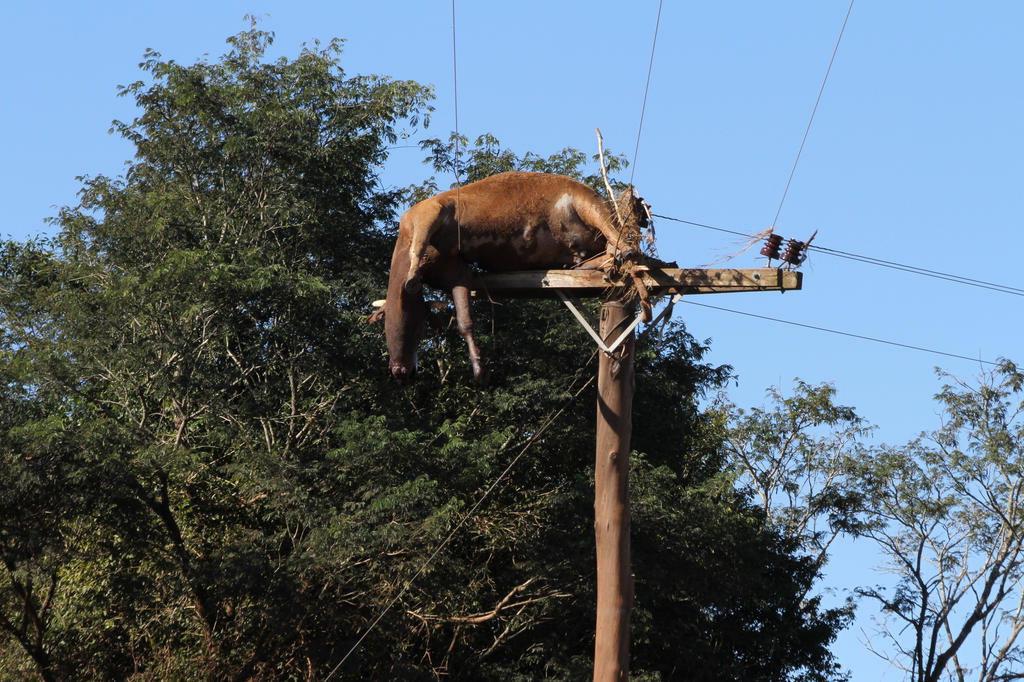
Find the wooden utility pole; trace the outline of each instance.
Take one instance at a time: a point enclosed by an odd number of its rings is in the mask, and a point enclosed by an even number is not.
[[[634,384],[634,306],[614,299],[602,303],[599,335],[588,327],[588,333],[605,348],[611,348],[626,329],[631,330],[613,351],[602,350],[599,360],[595,475],[595,528],[597,567],[597,606],[594,669],[594,682],[624,682],[628,680],[630,644],[629,624],[633,598],[633,580],[630,562],[630,517],[628,493],[628,480]],[[769,268],[747,269],[689,269],[663,268],[640,273],[650,295],[677,294],[689,295],[740,292],[798,290],[802,288],[802,273]],[[609,282],[600,270],[545,270],[486,274],[481,276],[474,287],[474,296],[541,297],[559,295],[569,304],[566,296],[608,297],[633,285],[623,282]],[[586,324],[578,310],[572,308],[579,320]]]
[[[594,669],[594,682],[616,682],[628,680],[630,643],[629,626],[633,597],[633,580],[630,561],[630,518],[628,484],[632,404],[634,388],[634,334],[630,330],[629,337],[612,353],[599,353],[595,474],[595,530],[597,565],[597,606]],[[600,334],[606,345],[611,345],[633,320],[635,307],[619,301],[606,301],[601,306]]]

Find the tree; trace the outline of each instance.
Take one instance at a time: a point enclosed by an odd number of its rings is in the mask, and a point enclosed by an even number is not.
[[[1024,389],[1024,374],[1011,362],[1004,362],[974,386],[945,374],[948,382],[937,396],[945,415],[941,428],[900,448],[880,448],[850,467],[863,503],[864,535],[877,543],[897,581],[894,589],[864,587],[859,593],[880,606],[885,644],[873,648],[916,681],[977,679],[985,682],[1024,679],[1024,653],[1019,636],[1024,627]]]
[[[404,391],[387,380],[381,334],[364,323],[371,301],[383,292],[397,209],[423,188],[381,188],[378,173],[389,146],[428,117],[430,89],[407,81],[347,75],[340,66],[341,42],[306,48],[294,59],[265,60],[272,36],[253,27],[233,38],[220,61],[181,65],[147,52],[146,78],[123,89],[139,106],[139,116],[113,128],[135,145],[136,155],[122,178],[84,177],[80,204],[60,211],[53,238],[5,245],[0,254],[1,483],[0,676],[172,679],[313,679],[325,676],[407,584],[409,588],[338,672],[343,679],[498,679],[577,678],[589,670],[593,633],[592,435],[594,415],[590,341],[553,303],[482,305],[477,313],[494,385],[483,391],[470,384],[460,337],[443,319],[425,345],[421,379]],[[699,398],[724,384],[731,371],[701,361],[706,348],[677,325],[648,335],[638,352],[634,480],[637,587],[634,670],[653,679],[828,679],[836,670],[828,647],[846,616],[804,596],[819,569],[733,488],[721,458],[722,423],[704,417]],[[587,156],[570,149],[548,157],[514,154],[486,135],[467,153],[469,178],[516,167],[587,176]],[[414,582],[427,559],[549,415],[569,406]],[[430,142],[426,149],[442,169],[450,163],[448,143]],[[694,659],[718,663],[693,672]]]
[[[0,356],[0,642],[7,640],[17,643],[32,662],[38,675],[46,680],[55,680],[59,670],[52,651],[45,644],[54,619],[53,607],[62,565],[69,553],[69,541],[60,533],[60,527],[75,517],[75,505],[82,502],[62,465],[62,456],[48,456],[48,452],[56,451],[66,456],[71,450],[47,414],[60,406],[60,400],[46,389],[31,392],[17,381],[9,351]],[[12,344],[5,324],[0,326],[0,347],[6,351]],[[4,672],[29,674],[30,666],[18,666]]]
[[[140,115],[130,123],[115,122],[114,130],[134,143],[137,155],[123,178],[84,177],[80,205],[60,211],[57,237],[25,245],[8,244],[3,254],[4,404],[5,501],[22,513],[4,515],[3,621],[45,678],[48,665],[92,677],[122,677],[134,671],[157,677],[246,676],[265,669],[268,656],[283,665],[305,635],[300,624],[314,611],[308,536],[344,497],[320,506],[305,503],[338,445],[346,401],[377,396],[374,376],[358,372],[380,356],[362,322],[362,305],[386,268],[389,236],[381,225],[392,218],[403,191],[377,189],[375,171],[400,133],[430,113],[428,87],[379,77],[347,77],[338,64],[341,42],[309,47],[293,60],[263,61],[272,36],[254,28],[229,40],[231,50],[218,62],[182,66],[149,51],[142,66],[150,78],[121,89],[139,105]],[[337,576],[346,564],[341,559],[329,569]]]
[[[796,379],[791,396],[785,397],[774,386],[768,389],[769,407],[744,410],[726,401],[719,407],[729,415],[730,423],[725,445],[728,461],[737,474],[737,484],[755,499],[765,514],[788,536],[792,538],[821,565],[827,561],[829,548],[841,534],[857,532],[856,512],[860,498],[847,484],[846,469],[860,442],[871,431],[852,407],[835,404],[836,388],[827,384],[812,386]]]

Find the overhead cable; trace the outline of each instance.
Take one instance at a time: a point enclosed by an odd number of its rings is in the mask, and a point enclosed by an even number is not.
[[[774,218],[770,225],[775,226],[777,223],[794,176],[824,91],[849,18],[853,8],[854,0],[850,0],[848,8],[838,35],[824,76],[821,83],[816,99],[795,158]]]
[[[460,165],[460,145],[458,91],[456,39],[456,7],[455,0],[451,0],[452,46],[453,80],[454,116],[455,132],[454,170],[456,185],[455,218],[457,233],[457,249],[461,254],[461,222],[459,208],[459,203],[461,188]]]
[[[451,1],[452,49],[454,117],[455,135],[455,146],[454,169],[457,186],[460,182],[459,164],[460,146],[459,123],[458,89],[457,66],[456,37],[456,9],[455,0]]]
[[[660,24],[660,19],[662,11],[663,0],[659,0],[656,22],[653,36],[645,87],[640,117],[637,132],[635,146],[631,168],[629,184],[632,185],[636,167],[636,163],[645,113],[653,66],[656,45]]]
[[[988,365],[997,366],[1001,363],[971,357],[883,339],[813,325],[727,308],[707,304],[699,303],[689,300],[684,297],[682,301],[689,304],[759,319],[771,321],[830,333],[867,341],[889,345],[911,350],[976,362]]]
[[[837,257],[937,279],[1018,296],[1024,296],[1024,289],[1017,287],[995,283],[955,274],[883,259],[813,244],[808,247],[810,251],[814,251]],[[755,235],[731,229],[683,219],[665,215],[651,213],[654,217],[728,234],[749,238]]]

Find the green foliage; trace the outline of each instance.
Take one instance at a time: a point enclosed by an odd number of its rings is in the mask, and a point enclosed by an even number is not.
[[[484,391],[471,385],[462,341],[449,324],[427,339],[419,381],[404,391],[388,381],[381,333],[364,322],[369,302],[383,292],[397,209],[415,190],[380,189],[376,173],[389,145],[428,117],[430,90],[414,83],[345,74],[339,65],[341,43],[309,47],[294,59],[264,60],[271,36],[254,28],[234,37],[221,60],[183,66],[149,51],[142,66],[147,78],[123,89],[140,107],[138,118],[113,128],[136,146],[136,156],[123,178],[84,177],[80,205],[60,211],[53,240],[3,244],[0,258],[0,677],[179,679],[306,679],[326,676],[551,413],[569,405],[338,672],[342,679],[575,679],[589,674],[593,634],[592,438],[594,419],[591,344],[556,304],[479,305],[476,312],[494,386]],[[827,648],[844,617],[804,598],[818,571],[721,473],[722,420],[699,409],[700,398],[724,385],[731,371],[701,361],[706,348],[676,325],[648,335],[638,351],[634,465],[637,596],[634,667],[641,679],[692,679],[693,660],[707,679],[827,679],[835,670]],[[512,154],[486,135],[467,153],[466,178],[512,168],[555,171],[586,178],[586,156],[570,149],[548,157]],[[445,145],[431,145],[444,168]]]
[[[763,408],[741,409],[725,401],[719,407],[730,419],[725,448],[728,465],[736,474],[738,484],[751,495],[780,530],[812,555],[818,564],[826,562],[828,549],[841,533],[854,534],[861,530],[856,513],[862,506],[862,498],[849,484],[845,474],[848,462],[856,459],[861,449],[860,441],[872,431],[851,407],[835,404],[836,388],[827,384],[812,386],[796,379],[791,395],[787,397],[774,387],[768,389],[769,406]]]
[[[436,138],[421,140],[420,147],[429,154],[423,161],[440,173],[457,173],[462,182],[472,182],[498,173],[514,171],[554,173],[576,178],[602,195],[606,195],[606,189],[598,168],[589,168],[587,154],[573,148],[565,148],[558,152],[545,157],[529,152],[519,155],[511,150],[503,148],[499,140],[492,134],[484,134],[477,137],[471,147],[465,136],[452,133],[446,141]],[[613,175],[629,165],[626,157],[606,151],[605,163],[613,190],[618,192],[628,186],[617,178]],[[432,177],[416,190],[415,198],[424,198],[438,191],[436,179]],[[596,153],[589,161],[597,162],[599,157]]]

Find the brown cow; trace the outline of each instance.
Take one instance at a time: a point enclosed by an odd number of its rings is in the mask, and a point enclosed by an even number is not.
[[[495,175],[437,195],[413,205],[402,217],[392,259],[387,296],[381,311],[370,318],[375,322],[383,313],[391,376],[400,382],[407,380],[416,368],[416,350],[422,336],[427,309],[422,292],[422,284],[452,292],[459,332],[467,343],[475,380],[481,381],[485,373],[475,340],[469,302],[472,264],[489,271],[525,270],[575,266],[604,252],[613,257],[636,250],[639,235],[619,235],[607,202],[586,185],[564,176],[538,173],[511,172]]]

